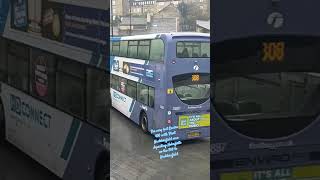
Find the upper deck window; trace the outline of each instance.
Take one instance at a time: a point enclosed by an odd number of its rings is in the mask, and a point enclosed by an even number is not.
[[[138,56],[139,59],[143,59],[145,60],[149,59],[150,47],[150,40],[145,40],[143,41],[139,41]]]
[[[121,41],[120,44],[120,51],[119,56],[126,57],[128,52],[128,41]]]
[[[112,42],[112,54],[113,56],[117,56],[131,58],[146,60],[155,61],[163,61],[164,57],[164,51],[165,47],[164,42],[160,39],[155,39],[151,40],[132,40],[128,41],[126,40],[118,42]]]
[[[151,43],[150,56],[149,60],[154,61],[163,61],[164,55],[164,42],[160,39],[154,39],[156,40],[152,40]]]
[[[138,41],[129,41],[128,50],[128,57],[131,58],[137,58],[138,56]]]
[[[184,41],[181,41],[177,42],[176,53],[177,51],[177,58],[210,58],[210,43],[208,42],[198,42]]]
[[[120,42],[112,42],[111,49],[112,47],[111,54],[111,55],[116,56],[120,55],[119,54],[120,48]]]

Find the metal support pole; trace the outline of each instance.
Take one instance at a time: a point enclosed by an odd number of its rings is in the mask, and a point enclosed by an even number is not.
[[[131,22],[132,24],[131,16],[132,18],[131,11],[131,0],[129,0],[130,14],[130,29],[129,34],[131,37],[132,33],[132,25]]]
[[[114,32],[113,27],[114,26],[113,19],[113,0],[111,0],[111,4],[110,8],[111,14],[110,12],[111,18],[111,32],[112,30],[111,35],[113,38],[113,30]]]

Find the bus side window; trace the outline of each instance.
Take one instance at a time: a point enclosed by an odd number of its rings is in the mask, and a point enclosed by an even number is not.
[[[112,42],[112,53],[110,53],[114,56],[118,56],[119,55],[120,47],[120,42]]]
[[[145,105],[148,105],[148,86],[138,83],[137,88],[138,89],[137,94],[137,100]]]
[[[30,58],[30,93],[34,96],[50,104],[54,105],[55,103],[55,84],[56,86],[55,77],[55,61],[54,56],[48,53],[35,49],[31,49]]]
[[[119,89],[119,77],[115,75],[112,75],[111,78],[111,88],[113,88],[115,90],[119,91],[120,87]]]
[[[120,87],[120,92],[126,95],[127,95],[127,79],[123,78],[122,78],[119,79],[120,85],[119,83]]]
[[[188,57],[188,51],[186,47],[185,49],[185,43],[183,42],[177,42],[176,49],[176,56],[179,58]]]
[[[108,108],[110,105],[110,94],[108,91],[109,87],[108,75],[105,71],[93,68],[88,67],[87,70],[87,117],[88,121],[89,121],[105,129],[109,129],[109,122],[107,121],[109,118],[109,113]]]
[[[8,51],[9,49],[8,56],[8,83],[14,87],[26,92],[28,92],[29,88],[29,82],[28,78],[29,76],[28,69],[29,61],[28,63],[29,55],[29,48],[24,47],[14,43],[10,43],[9,46]]]
[[[137,83],[133,81],[129,80],[128,79],[127,90],[127,95],[132,98],[134,99],[138,98],[136,97],[137,95]]]
[[[206,42],[207,43],[201,43],[201,49],[200,47],[201,53],[201,57],[205,58],[210,57],[210,44]]]
[[[149,60],[150,50],[150,40],[142,40],[144,41],[139,41],[138,54],[138,58],[141,59],[145,60]]]
[[[128,41],[121,41],[120,44],[120,51],[119,56],[123,57],[127,57],[128,49]]]
[[[131,58],[138,58],[138,41],[129,41],[128,52],[128,57]]]
[[[57,107],[70,113],[80,118],[84,119],[85,107],[85,66],[79,63],[67,60],[63,58],[64,59],[59,59],[57,69],[56,86],[57,84],[56,91],[56,103]]]
[[[7,81],[7,68],[8,68],[6,53],[7,49],[6,48],[6,40],[5,40],[2,38],[0,38],[0,81],[5,82]]]
[[[150,54],[150,58],[148,58],[152,61],[163,61],[164,55],[164,42],[160,39],[154,39],[156,40],[152,40],[151,43]]]
[[[154,101],[155,93],[155,89],[153,87],[149,87],[149,106],[153,108],[154,106]]]

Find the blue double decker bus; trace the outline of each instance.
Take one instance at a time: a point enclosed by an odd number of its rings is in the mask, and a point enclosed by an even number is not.
[[[112,106],[141,126],[143,132],[149,132],[153,129],[162,128],[168,126],[178,126],[177,136],[182,140],[204,137],[209,137],[210,115],[210,82],[209,78],[210,66],[210,38],[209,34],[195,33],[164,33],[158,34],[142,35],[112,38],[111,47],[111,63],[111,94]]]
[[[211,156],[212,180],[293,180],[320,179],[320,143],[319,138],[320,116],[320,85],[319,34],[320,26],[310,21],[296,22],[300,19],[311,19],[319,14],[317,9],[318,1],[303,3],[296,1],[265,1],[261,2],[245,1],[237,2],[225,0],[215,2],[213,19],[216,28],[214,32],[213,52],[216,57],[212,67],[213,71],[212,78],[213,118]],[[226,14],[225,9],[231,10]],[[232,2],[233,7],[229,7]]]

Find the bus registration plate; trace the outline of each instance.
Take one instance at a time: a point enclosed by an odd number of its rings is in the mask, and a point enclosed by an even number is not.
[[[186,135],[188,135],[188,138],[199,137],[200,137],[201,133],[199,132],[190,132]]]

